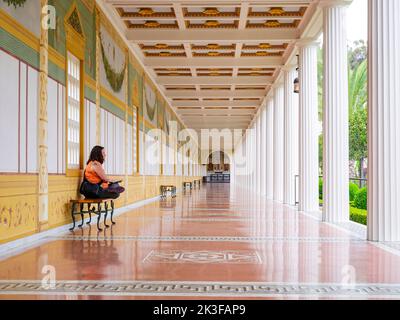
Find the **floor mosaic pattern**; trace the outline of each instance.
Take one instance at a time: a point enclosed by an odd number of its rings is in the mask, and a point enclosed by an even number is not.
[[[374,243],[365,240],[365,227],[350,223],[334,225],[321,221],[321,213],[303,213],[292,207],[286,206],[266,199],[247,190],[227,185],[211,184],[185,195],[180,193],[175,200],[162,200],[123,210],[116,217],[116,225],[101,232],[94,226],[87,226],[72,233],[68,232],[44,239],[28,248],[0,257],[0,299],[157,299],[161,298],[192,299],[226,298],[249,299],[400,299],[400,248],[398,244]]]
[[[172,250],[168,251],[164,250],[165,251],[152,251],[144,260],[145,263],[183,263],[206,264],[213,264],[217,263],[224,264],[261,264],[261,258],[257,252],[243,251],[209,251],[205,250],[201,251],[186,251]]]

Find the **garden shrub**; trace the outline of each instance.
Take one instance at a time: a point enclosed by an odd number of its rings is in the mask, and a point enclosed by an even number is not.
[[[350,183],[349,186],[349,198],[351,202],[355,200],[355,197],[359,190],[358,184],[357,186],[355,183]]]
[[[356,208],[360,209],[367,210],[367,188],[363,188],[359,190],[355,197],[354,204]]]
[[[323,197],[323,181],[321,177],[319,180],[319,199],[321,199],[322,201]]]
[[[365,210],[352,207],[350,209],[350,220],[364,225],[367,225],[367,211]]]

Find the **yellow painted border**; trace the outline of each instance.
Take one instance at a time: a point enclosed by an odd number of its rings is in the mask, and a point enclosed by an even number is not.
[[[90,76],[86,73],[85,74],[85,83],[88,87],[94,91],[96,91],[96,81]]]
[[[102,96],[108,100],[123,111],[124,113],[128,105],[118,98],[116,97],[109,91],[103,86],[101,86],[100,93],[101,91],[101,96]]]
[[[58,67],[63,70],[65,71],[65,57],[49,45],[48,49],[49,59],[52,62]]]
[[[0,9],[0,15],[1,27],[10,34],[31,48],[38,52],[39,52],[40,48],[40,41],[38,37],[19,23],[19,22],[9,15],[4,11]]]

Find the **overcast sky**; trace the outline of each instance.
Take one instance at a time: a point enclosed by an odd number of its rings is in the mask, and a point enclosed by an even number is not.
[[[368,0],[353,0],[352,4],[348,10],[348,26],[347,30],[348,34],[348,40],[351,42],[362,39],[367,41],[368,35]]]

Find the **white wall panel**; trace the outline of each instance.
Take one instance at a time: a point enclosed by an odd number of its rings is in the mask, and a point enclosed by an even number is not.
[[[125,121],[107,111],[102,109],[101,112],[101,143],[105,148],[108,155],[104,165],[107,174],[112,175],[125,175]],[[95,113],[91,112],[91,118],[95,117]],[[95,108],[94,104],[91,105],[91,111]],[[130,134],[132,134],[132,127],[130,124]],[[91,121],[91,126],[95,125],[92,120]],[[132,172],[132,164],[130,167]],[[95,136],[90,139],[95,139]]]
[[[88,100],[85,100],[85,137],[84,141],[85,145],[85,154],[84,158],[87,159],[89,156],[92,149],[96,144],[96,105],[92,102]]]
[[[37,142],[38,103],[38,72],[30,67],[28,67],[28,88],[27,92],[28,100],[27,112],[28,125],[27,129],[28,135],[28,144],[27,165],[29,173],[37,173],[37,151],[38,147]]]
[[[158,142],[150,135],[146,134],[145,137],[145,174],[148,175],[160,175],[160,153],[161,151]]]
[[[18,172],[18,159],[19,155],[18,148],[18,139],[19,135],[18,131],[19,115],[19,100],[18,96],[19,92],[19,61],[0,50],[0,115],[0,138],[0,148],[2,155],[0,158],[0,171],[5,172]]]
[[[100,132],[101,139],[100,139],[102,147],[103,146],[105,146],[105,123],[106,125],[105,118],[105,110],[103,109],[101,109],[100,114],[101,129]]]
[[[182,176],[183,172],[182,171],[182,162],[183,162],[181,153],[179,151],[177,154],[177,164],[176,166],[177,176]]]
[[[58,167],[59,173],[65,173],[66,171],[66,114],[66,109],[65,105],[66,99],[65,93],[66,94],[64,86],[59,84],[58,87],[59,94],[58,95],[59,100],[58,107],[59,110],[58,115]]]
[[[128,137],[128,141],[127,142],[128,148],[127,152],[128,156],[128,161],[127,165],[128,169],[127,175],[131,175],[134,173],[133,166],[133,157],[135,156],[133,153],[133,145],[132,136],[133,132],[132,131],[133,129],[131,124],[128,124],[127,128],[128,134],[127,132]]]
[[[143,131],[141,130],[139,130],[139,173],[142,175],[146,174],[145,173],[145,160],[144,162],[145,156],[144,139],[145,135]]]
[[[20,161],[19,172],[23,173],[27,172],[27,157],[26,159],[27,151],[27,135],[26,131],[27,127],[26,124],[27,120],[26,116],[27,112],[27,90],[26,92],[27,84],[27,65],[21,62],[20,67],[20,75],[19,79],[20,85],[20,105],[19,109],[20,117],[20,130],[19,143]]]
[[[49,173],[58,173],[58,123],[59,125],[58,118],[58,85],[56,81],[49,79],[48,82],[48,118],[48,169]]]
[[[163,170],[163,174],[167,176],[173,176],[174,174],[174,149],[169,147],[165,145],[163,151],[163,163],[164,161]]]
[[[187,176],[189,175],[188,166],[188,159],[185,155],[183,158],[183,165],[184,163],[183,170],[183,176]]]
[[[123,175],[125,172],[125,121],[115,116],[113,116],[115,119],[115,151],[114,155],[115,171],[114,173],[119,175]]]

